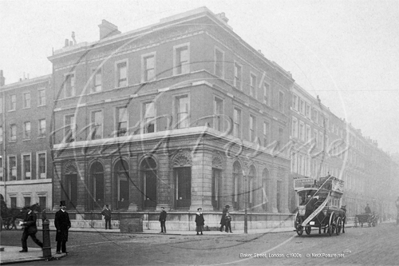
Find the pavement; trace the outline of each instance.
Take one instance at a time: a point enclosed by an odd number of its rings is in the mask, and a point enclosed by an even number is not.
[[[21,247],[17,246],[7,246],[1,245],[0,250],[4,248],[4,250],[0,252],[0,265],[24,262],[35,261],[58,260],[68,255],[64,253],[60,254],[56,254],[56,250],[52,248],[52,257],[44,259],[42,249],[38,248],[29,248],[29,252],[25,253],[20,253]],[[286,227],[282,228],[275,228],[253,229],[248,229],[247,232],[249,234],[272,233],[289,232],[294,232],[293,227]],[[113,229],[85,228],[71,228],[70,231],[73,232],[81,232],[104,233],[121,233],[119,229]],[[166,235],[196,235],[196,231],[167,231]],[[156,235],[161,234],[159,230],[150,230],[146,229],[140,232],[134,234],[152,234]],[[227,233],[218,231],[203,231],[203,235],[222,235],[229,234],[231,233]],[[236,235],[245,234],[243,229],[239,230],[234,230],[231,234]],[[353,227],[353,224],[348,224],[344,227]]]

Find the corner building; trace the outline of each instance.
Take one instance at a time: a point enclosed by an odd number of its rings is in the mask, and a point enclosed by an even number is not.
[[[54,204],[66,199],[69,209],[83,212],[101,208],[103,204],[110,204],[113,209],[132,211],[157,211],[162,207],[177,213],[195,211],[201,206],[205,212],[218,214],[227,203],[232,207],[233,211],[238,213],[247,208],[250,213],[280,213],[289,215],[288,202],[290,158],[283,148],[290,138],[290,91],[294,81],[290,74],[275,63],[270,61],[240,38],[230,27],[224,14],[215,15],[206,8],[200,8],[185,13],[163,19],[157,24],[122,34],[116,26],[104,20],[100,26],[100,40],[92,43],[66,43],[65,47],[56,51],[49,58],[53,65],[53,86],[55,94],[53,147],[54,171]]]

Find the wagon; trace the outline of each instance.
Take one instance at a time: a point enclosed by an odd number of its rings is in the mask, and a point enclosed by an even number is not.
[[[339,235],[341,232],[345,234],[346,211],[345,206],[342,206],[343,185],[343,181],[330,175],[328,176],[317,180],[310,178],[300,178],[294,179],[294,188],[299,197],[299,202],[298,211],[295,218],[294,224],[295,230],[300,237],[304,230],[310,236],[312,228],[317,228],[320,234],[323,232],[331,236],[333,234]]]
[[[355,227],[357,227],[360,223],[360,225],[362,228],[364,223],[368,224],[369,227],[373,226],[374,228],[377,224],[378,219],[377,215],[370,213],[362,213],[364,214],[359,214],[355,216]]]

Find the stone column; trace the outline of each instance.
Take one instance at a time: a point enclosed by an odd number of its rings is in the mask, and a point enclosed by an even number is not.
[[[63,179],[62,166],[62,162],[58,161],[56,162],[54,162],[53,169],[54,173],[53,178],[53,211],[58,211],[59,209],[59,204],[61,200],[62,196],[61,183]]]
[[[192,163],[191,170],[192,174],[191,185],[191,202],[190,211],[196,211],[200,207],[205,211],[209,211],[213,210],[211,198],[212,190],[212,153],[208,151],[200,149],[197,149],[193,155],[192,153]]]
[[[128,211],[137,211],[142,209],[142,200],[143,196],[141,190],[140,192],[141,184],[139,175],[138,162],[138,155],[136,154],[132,154],[131,156],[130,154],[129,167],[129,204]]]
[[[172,205],[172,200],[171,195],[173,195],[173,183],[171,175],[171,170],[169,162],[169,157],[167,153],[162,153],[157,156],[158,161],[158,165],[157,176],[158,176],[157,183],[157,202],[156,211],[160,211],[163,206],[166,210],[170,210]]]

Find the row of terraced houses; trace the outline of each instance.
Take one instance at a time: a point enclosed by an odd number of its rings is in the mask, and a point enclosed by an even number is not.
[[[162,19],[159,23],[121,34],[116,26],[105,20],[99,25],[100,39],[92,43],[77,43],[66,40],[64,47],[56,51],[49,57],[53,71],[49,75],[6,85],[2,71],[0,76],[1,120],[0,132],[1,152],[0,190],[10,208],[38,203],[50,211],[58,209],[59,200],[65,200],[71,213],[75,213],[84,218],[87,213],[100,210],[107,203],[115,211],[152,214],[154,225],[159,208],[165,207],[176,222],[175,228],[184,227],[182,218],[202,207],[210,222],[218,223],[218,216],[225,205],[230,205],[238,221],[242,220],[241,214],[247,209],[254,227],[264,221],[289,222],[298,203],[293,187],[293,179],[299,177],[317,178],[330,174],[345,180],[344,202],[350,216],[362,212],[367,202],[379,214],[386,217],[393,214],[398,185],[396,174],[398,168],[389,155],[379,148],[376,142],[362,135],[361,131],[337,116],[296,82],[290,73],[242,40],[229,25],[225,14],[215,14],[205,7]]]

